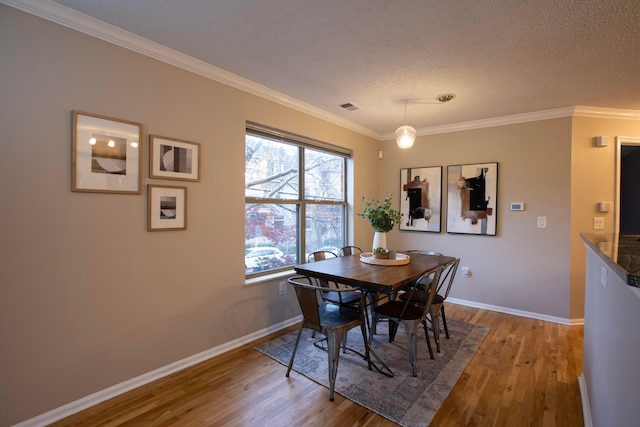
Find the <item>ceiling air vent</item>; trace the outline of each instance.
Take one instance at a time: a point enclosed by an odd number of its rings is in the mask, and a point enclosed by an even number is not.
[[[354,111],[359,109],[359,107],[349,102],[344,103],[340,104],[340,107],[349,111]]]

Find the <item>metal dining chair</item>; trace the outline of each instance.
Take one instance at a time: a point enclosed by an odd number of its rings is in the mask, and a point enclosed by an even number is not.
[[[389,323],[389,342],[394,341],[398,326],[399,324],[403,326],[407,334],[409,356],[412,367],[413,376],[417,377],[417,332],[419,325],[425,321],[426,317],[429,313],[429,309],[436,293],[434,284],[438,283],[443,267],[440,267],[434,271],[423,275],[406,290],[408,294],[409,298],[402,300],[391,300],[373,308],[376,315],[388,319]],[[433,274],[432,280],[428,280],[427,288],[427,300],[422,304],[418,304],[412,301],[410,297],[418,290],[418,284],[427,280],[420,280],[425,279]],[[425,328],[425,332],[430,358],[434,359],[433,353],[429,337],[427,328]],[[369,342],[372,342],[373,334],[369,334]]]
[[[444,303],[448,296],[451,289],[460,260],[461,259],[457,258],[444,266],[436,286],[436,291],[429,308],[429,318],[433,332],[436,347],[438,354],[440,351],[440,317],[441,315],[446,338],[449,339],[450,337],[446,322],[445,309]],[[428,297],[427,290],[423,289],[425,284],[419,284],[415,292],[410,295],[407,292],[398,294],[398,299],[403,301],[409,299],[418,304],[424,304]],[[426,318],[423,324],[426,332],[428,327]]]
[[[339,251],[339,256],[348,256],[350,255],[359,254],[363,252],[359,247],[355,246],[343,246]]]
[[[316,284],[329,290],[325,290],[322,294],[325,301],[345,307],[350,308],[356,308],[360,307],[361,297],[361,293],[341,284],[322,279],[316,279]],[[335,253],[328,251],[316,251],[308,255],[308,262],[314,262],[337,257]],[[340,292],[333,292],[338,289],[344,290]]]
[[[344,309],[337,305],[324,303],[319,295],[326,290],[322,286],[314,285],[311,279],[305,276],[298,276],[287,279],[294,288],[303,316],[303,320],[298,333],[286,374],[288,378],[292,368],[303,328],[308,328],[325,336],[327,340],[329,386],[330,390],[329,400],[334,401],[334,390],[340,354],[340,346],[346,342],[347,332],[353,328],[360,326],[365,348],[365,355],[370,371],[372,366],[367,340],[364,316],[363,312]],[[346,289],[338,289],[336,293],[352,292]],[[364,299],[362,293],[360,298]]]
[[[433,272],[429,275],[425,275],[418,280],[422,281],[418,284],[418,290],[424,290],[425,286],[429,284],[433,276]],[[380,317],[374,312],[372,314],[371,325],[371,329],[374,335],[377,331],[377,323],[382,320],[387,320]],[[407,250],[402,252],[408,254],[414,253],[443,256],[443,254],[441,253],[429,250],[417,250]],[[389,295],[390,299],[396,299],[396,293]]]

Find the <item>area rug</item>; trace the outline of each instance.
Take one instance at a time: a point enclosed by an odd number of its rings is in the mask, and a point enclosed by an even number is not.
[[[447,323],[450,334],[450,340],[441,333],[441,352],[437,353],[432,339],[435,360],[430,360],[423,329],[419,329],[417,377],[413,377],[408,352],[405,330],[400,327],[394,343],[388,343],[387,323],[378,324],[378,332],[372,343],[373,349],[393,372],[395,377],[387,377],[375,370],[369,371],[366,361],[354,352],[341,353],[335,387],[335,392],[356,403],[404,427],[428,426],[439,408],[455,384],[488,332],[488,328],[448,319]],[[293,370],[328,388],[328,366],[327,353],[313,344],[321,338],[317,333],[314,339],[310,330],[304,329],[294,362]],[[256,347],[262,353],[287,366],[295,343],[297,331],[280,337]],[[359,327],[349,331],[348,347],[364,354],[364,346]]]

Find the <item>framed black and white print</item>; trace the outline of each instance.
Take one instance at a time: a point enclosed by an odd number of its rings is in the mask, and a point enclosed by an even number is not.
[[[190,181],[200,181],[200,145],[199,143],[170,138],[154,135],[150,135],[150,178],[168,179]]]
[[[497,209],[498,163],[477,163],[479,164],[449,165],[447,169],[447,233],[457,233],[495,236],[497,225]]]
[[[404,168],[400,170],[400,210],[403,215],[400,225],[400,230],[435,232],[441,232],[442,175],[442,166],[432,167]]]
[[[138,123],[79,111],[73,111],[72,186],[72,192],[93,192],[141,194],[141,135],[142,125]]]
[[[165,186],[148,184],[148,231],[186,230],[187,226],[187,187]]]

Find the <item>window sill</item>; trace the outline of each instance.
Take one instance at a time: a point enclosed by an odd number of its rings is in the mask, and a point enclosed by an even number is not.
[[[284,277],[288,277],[295,274],[295,270],[291,269],[291,270],[280,271],[275,273],[249,278],[246,279],[244,285],[248,286],[279,279]]]

